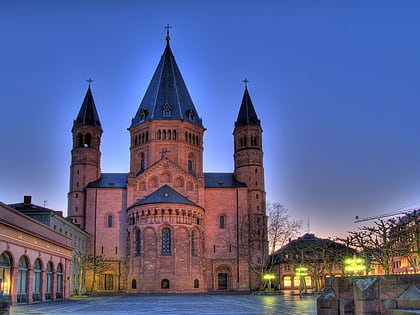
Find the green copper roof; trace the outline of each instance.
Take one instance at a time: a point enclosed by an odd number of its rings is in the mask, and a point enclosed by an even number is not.
[[[81,107],[77,117],[73,124],[74,126],[79,125],[86,125],[95,126],[100,129],[102,130],[101,125],[93,97],[90,86],[90,84]]]
[[[188,91],[174,57],[169,44],[168,37],[166,47],[146,92],[135,116],[132,120],[130,128],[134,127],[146,121],[153,120],[184,120],[199,127],[203,127],[201,118],[199,117]]]
[[[235,128],[248,125],[252,125],[261,126],[260,120],[258,118],[250,97],[248,91],[247,87],[245,87],[245,89],[240,109],[237,119],[235,123]]]

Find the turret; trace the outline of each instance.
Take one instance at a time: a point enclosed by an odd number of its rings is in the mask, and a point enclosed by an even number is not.
[[[77,117],[74,121],[72,130],[73,144],[71,155],[70,178],[70,185],[68,197],[68,214],[74,224],[78,224],[85,229],[85,188],[87,184],[100,178],[100,161],[101,155],[100,148],[101,136],[103,131],[101,125],[93,97],[90,85],[91,80],[88,80],[89,86]]]
[[[262,145],[262,132],[261,123],[256,113],[249,94],[247,86],[245,86],[245,90],[233,133],[234,137],[234,159],[235,169],[234,173],[237,180],[247,184],[248,188],[248,199],[249,203],[248,214],[248,219],[253,229],[251,233],[252,237],[259,237],[262,241],[260,248],[253,248],[251,257],[255,257],[255,259],[260,259],[267,254],[266,233],[266,217],[265,213],[266,207],[266,202],[264,178],[263,156]],[[260,262],[254,261],[255,265]],[[245,79],[245,83],[249,82]]]

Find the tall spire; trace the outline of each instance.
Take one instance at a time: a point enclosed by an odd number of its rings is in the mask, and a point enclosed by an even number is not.
[[[92,93],[90,83],[94,81],[90,79],[86,81],[89,82],[89,86],[79,112],[76,119],[73,124],[74,126],[79,125],[86,125],[95,126],[101,130],[102,130],[100,120],[96,108]]]
[[[170,39],[169,34],[170,25],[164,27],[167,29],[166,46],[162,56],[135,116],[132,120],[130,128],[134,127],[146,121],[152,120],[183,120],[202,128],[203,128],[201,117],[199,117],[176,62],[169,44]]]
[[[242,81],[245,82],[245,89],[241,105],[237,119],[235,123],[235,128],[248,125],[252,125],[261,126],[260,120],[259,120],[253,105],[248,91],[247,84],[249,81],[246,79]]]

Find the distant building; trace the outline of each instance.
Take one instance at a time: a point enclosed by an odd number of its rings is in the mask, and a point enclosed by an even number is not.
[[[298,290],[303,288],[310,289],[321,289],[325,287],[325,277],[339,277],[343,275],[343,262],[345,258],[352,257],[355,251],[347,247],[343,244],[332,241],[328,239],[321,239],[312,234],[307,233],[295,240],[293,240],[274,253],[274,265],[272,270],[276,276],[274,283],[280,290]]]
[[[58,232],[66,236],[71,238],[73,250],[71,254],[72,258],[70,281],[70,295],[76,294],[79,287],[80,280],[79,277],[80,273],[79,267],[74,263],[82,256],[86,256],[86,248],[88,233],[84,231],[77,225],[63,217],[61,211],[55,211],[47,208],[32,204],[32,196],[24,196],[24,203],[9,204],[9,206],[30,217],[48,226]]]
[[[204,126],[196,108],[193,103],[171,50],[168,35],[165,49],[147,90],[129,127],[130,141],[130,160],[128,173],[102,173],[100,145],[103,131],[90,86],[72,128],[73,146],[71,153],[70,182],[68,213],[73,223],[78,224],[89,233],[87,251],[89,255],[104,256],[112,264],[112,268],[97,276],[95,291],[114,292],[118,291],[141,292],[200,292],[218,290],[248,290],[258,288],[259,281],[249,270],[263,261],[267,251],[266,231],[265,192],[262,141],[262,128],[246,87],[233,132],[234,173],[207,173],[203,172]],[[261,240],[260,246],[249,247],[249,236],[257,233]],[[226,113],[213,111],[213,115],[220,116]],[[93,279],[88,275],[87,282],[88,287]],[[115,104],[115,111],[122,104]]]
[[[71,256],[72,249],[70,237],[58,232],[10,207],[0,202],[0,290],[11,298],[11,304],[22,303],[42,302],[44,301],[70,298],[70,284],[69,280],[71,267]]]

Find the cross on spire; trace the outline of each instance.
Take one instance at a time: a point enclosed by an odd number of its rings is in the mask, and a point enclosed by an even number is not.
[[[85,81],[88,82],[90,88],[91,82],[93,82],[95,81],[90,78],[87,80]]]
[[[168,24],[164,27],[167,31],[166,41],[168,42],[170,41],[170,37],[169,33],[170,35],[170,30],[172,27]]]
[[[248,83],[249,82],[251,82],[246,78],[243,80],[241,81],[245,83],[245,87],[247,87]]]

